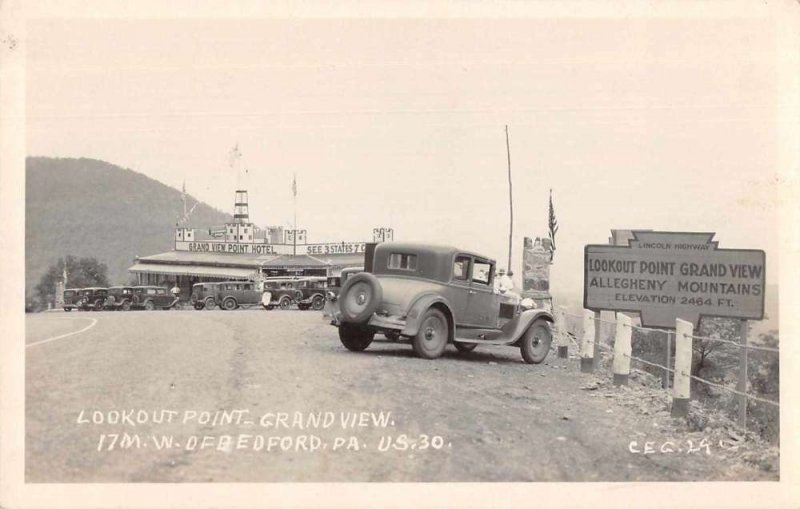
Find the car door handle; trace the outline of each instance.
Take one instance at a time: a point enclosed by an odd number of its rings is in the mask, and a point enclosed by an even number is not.
[[[470,294],[474,294],[478,293],[474,290],[469,290],[468,294],[469,293]]]

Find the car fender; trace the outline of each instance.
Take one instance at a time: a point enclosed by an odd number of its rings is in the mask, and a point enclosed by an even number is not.
[[[540,309],[530,309],[522,312],[514,319],[505,324],[503,328],[503,336],[508,340],[508,344],[516,346],[519,341],[528,329],[536,320],[541,319],[551,324],[554,323],[554,317],[550,312]]]
[[[448,300],[436,293],[428,293],[419,297],[412,303],[406,316],[406,323],[405,327],[401,332],[402,335],[411,336],[415,336],[418,332],[422,316],[428,308],[436,304],[444,305],[455,323],[455,318]],[[450,336],[454,335],[454,327],[450,326]]]

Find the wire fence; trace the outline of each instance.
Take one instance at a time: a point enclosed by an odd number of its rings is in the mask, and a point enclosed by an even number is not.
[[[680,374],[698,382],[754,401],[780,408],[780,402],[764,398],[721,384],[681,371]],[[720,338],[694,335],[684,335],[694,340],[718,342],[749,350],[763,351],[774,353],[779,353],[779,348],[765,346],[745,344]],[[615,321],[602,319],[593,315],[593,320],[597,322],[612,324],[616,326],[624,326],[639,330],[650,332],[662,332],[667,339],[671,336],[675,336],[677,332],[663,329],[657,329],[625,324]],[[623,356],[649,366],[665,371],[674,375],[676,371],[670,367],[629,354],[623,354]],[[602,350],[613,351],[614,350],[601,342],[597,344]],[[570,313],[564,315],[583,320],[584,316]]]

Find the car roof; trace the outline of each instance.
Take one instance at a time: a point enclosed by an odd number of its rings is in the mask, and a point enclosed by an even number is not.
[[[417,243],[393,242],[383,242],[376,245],[376,251],[383,251],[387,250],[392,251],[406,251],[412,253],[427,253],[435,255],[433,256],[451,257],[457,254],[464,254],[488,260],[494,263],[496,261],[490,257],[473,251],[461,249],[448,245]]]
[[[120,289],[129,288],[134,288],[131,286],[124,285],[126,286],[114,286],[107,288],[110,289]]]
[[[105,287],[85,287],[87,288],[83,288],[83,290],[106,290],[109,288]]]

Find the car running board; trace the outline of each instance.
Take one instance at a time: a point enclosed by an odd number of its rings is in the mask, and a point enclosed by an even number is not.
[[[501,335],[493,339],[469,338],[455,338],[454,341],[461,343],[481,344],[488,345],[506,345],[513,342],[514,340],[510,338]]]

